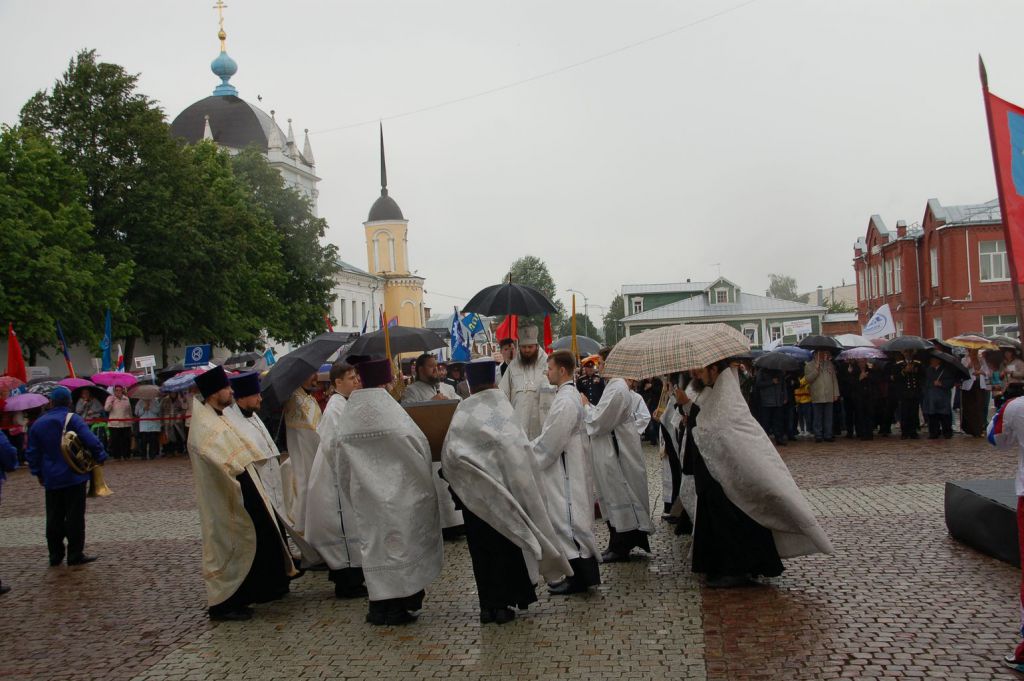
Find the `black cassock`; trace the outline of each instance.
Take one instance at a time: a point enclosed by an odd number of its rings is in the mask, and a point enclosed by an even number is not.
[[[760,525],[729,500],[722,487],[711,475],[695,442],[688,437],[683,464],[683,472],[694,476],[697,499],[697,508],[693,534],[692,571],[713,576],[779,576],[784,569],[778,554],[771,531]],[[688,416],[688,428],[692,433],[700,409],[694,404]]]

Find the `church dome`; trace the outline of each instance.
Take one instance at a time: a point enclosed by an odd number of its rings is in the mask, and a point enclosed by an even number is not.
[[[376,200],[369,211],[368,222],[385,221],[400,221],[405,219],[400,208],[393,198],[389,196],[386,187],[382,192],[381,196]]]
[[[268,141],[276,135],[276,140],[285,140],[285,134],[270,115],[238,97],[229,95],[213,95],[193,103],[179,114],[171,124],[172,137],[182,138],[189,143],[196,143],[204,138],[205,121],[208,116],[214,140],[217,144],[236,149],[243,149],[253,145],[265,154],[268,150]]]

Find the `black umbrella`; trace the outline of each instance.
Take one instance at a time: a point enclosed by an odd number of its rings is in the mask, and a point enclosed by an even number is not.
[[[540,291],[530,286],[509,283],[505,283],[487,287],[478,292],[463,308],[463,312],[473,312],[483,315],[503,315],[540,316],[556,313],[558,308]]]
[[[798,371],[803,368],[803,363],[796,358],[788,354],[780,352],[769,352],[758,357],[753,360],[753,365],[759,369],[763,369],[779,371]]]
[[[394,326],[389,328],[390,348],[392,355],[411,352],[425,352],[444,347],[447,343],[432,329]],[[385,341],[384,330],[379,330],[359,337],[347,350],[347,354],[364,355],[385,355]]]
[[[349,333],[327,332],[316,337],[306,344],[286,354],[272,366],[263,382],[261,391],[266,408],[273,410],[283,405],[295,390],[320,368],[325,361],[348,341]]]
[[[246,366],[251,367],[264,357],[263,353],[255,352],[245,352],[228,357],[223,363],[224,367]]]
[[[597,354],[603,346],[595,340],[587,336],[577,335],[577,350],[581,356],[585,356]],[[563,336],[553,341],[551,347],[552,350],[571,350],[572,336]]]
[[[934,346],[927,340],[919,336],[909,335],[905,335],[890,340],[881,346],[882,350],[888,352],[917,351],[925,351],[934,349]]]
[[[798,342],[797,346],[805,349],[814,350],[826,350],[840,352],[843,348],[842,344],[833,337],[820,335],[809,335]]]
[[[928,355],[939,359],[946,365],[951,368],[959,375],[961,379],[969,379],[971,374],[967,367],[965,367],[959,359],[948,353],[937,350],[932,350]]]

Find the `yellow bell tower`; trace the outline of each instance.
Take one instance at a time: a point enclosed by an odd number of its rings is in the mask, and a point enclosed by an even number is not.
[[[407,233],[408,223],[398,205],[388,192],[382,124],[380,134],[381,196],[372,205],[364,226],[366,238],[368,270],[384,280],[383,291],[385,310],[388,320],[397,316],[399,326],[421,328],[425,326],[423,299],[423,278],[411,273],[409,267]]]

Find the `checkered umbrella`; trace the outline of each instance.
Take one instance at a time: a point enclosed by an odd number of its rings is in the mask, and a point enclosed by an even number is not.
[[[722,323],[709,324],[686,324],[651,330],[621,340],[613,349],[605,365],[603,374],[610,379],[614,377],[640,379],[701,368],[727,358],[747,352],[750,345],[749,340],[742,333],[730,326]]]

